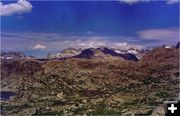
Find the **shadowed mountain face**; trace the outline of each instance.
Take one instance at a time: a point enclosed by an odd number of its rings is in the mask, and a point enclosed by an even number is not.
[[[177,46],[176,44],[176,49],[180,48],[180,42],[178,42]]]
[[[78,55],[74,57],[81,58],[90,58],[94,56],[94,49],[86,49],[82,51],[79,55]]]
[[[133,54],[129,53],[122,54],[118,53],[117,54],[114,50],[104,47],[105,48],[100,48],[94,49],[92,48],[83,50],[79,55],[75,56],[75,58],[92,58],[101,57],[105,57],[107,55],[114,56],[112,57],[122,58],[126,60],[138,61],[137,57]]]
[[[11,115],[33,115],[47,115],[62,114],[75,115],[79,114],[98,115],[120,115],[140,113],[141,114],[154,113],[154,109],[166,100],[177,99],[178,95],[179,83],[179,49],[173,48],[168,48],[159,47],[145,53],[142,58],[136,62],[134,62],[135,57],[131,53],[123,54],[119,54],[108,48],[87,49],[82,51],[79,55],[67,59],[59,60],[54,60],[52,59],[43,61],[36,59],[22,59],[18,60],[6,59],[1,61],[1,86],[2,90],[11,90],[17,94],[6,101],[2,101],[2,106],[4,113]]]

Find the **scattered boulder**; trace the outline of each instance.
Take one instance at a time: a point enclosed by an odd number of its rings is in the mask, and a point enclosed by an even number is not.
[[[57,94],[57,96],[59,99],[63,99],[64,97],[64,96],[63,92],[61,92]]]

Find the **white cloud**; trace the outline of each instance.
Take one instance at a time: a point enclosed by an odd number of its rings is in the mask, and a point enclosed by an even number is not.
[[[145,46],[136,44],[130,44],[127,42],[110,41],[109,40],[101,39],[97,39],[89,38],[89,39],[84,41],[80,40],[75,40],[69,41],[68,45],[65,46],[68,47],[81,48],[85,49],[86,48],[96,48],[104,46],[105,47],[111,48],[122,49],[124,50],[132,48],[141,49],[145,48]]]
[[[131,5],[132,4],[139,2],[143,2],[145,0],[120,0],[120,2],[123,2]]]
[[[156,1],[154,0],[120,0],[118,1],[126,3],[130,5],[141,2],[147,2]],[[166,4],[170,4],[168,5],[172,4],[176,4],[180,1],[178,0],[160,0],[166,2]]]
[[[43,49],[48,48],[44,45],[38,44],[34,46],[33,49]]]
[[[31,32],[25,33],[15,32],[17,33],[11,32],[13,33],[7,32],[2,32],[1,36],[2,48],[2,49],[15,50],[26,50],[39,49],[50,52],[55,51],[59,51],[69,47],[76,48],[86,48],[93,47],[95,48],[104,46],[107,47],[111,48],[128,49],[132,47],[133,48],[142,49],[142,48],[158,46],[165,44],[170,45],[175,45],[176,43],[179,39],[179,28],[164,28],[160,29],[149,29],[136,32],[137,35],[131,36],[104,36],[76,35],[72,35],[66,34],[68,35],[56,33],[35,33]]]
[[[64,41],[65,44],[69,44],[69,41]]]
[[[25,0],[18,0],[17,3],[5,4],[4,6],[1,1],[0,4],[1,10],[0,15],[1,16],[8,16],[14,14],[21,14],[26,13],[31,11],[32,7],[32,5],[30,4],[31,3]]]
[[[2,49],[15,50],[25,50],[40,49],[50,53],[56,51],[60,51],[64,49],[69,47],[76,48],[87,48],[91,47],[95,48],[104,46],[106,47],[113,48],[126,49],[133,48],[142,49],[142,48],[158,46],[165,44],[170,45],[175,45],[179,39],[179,28],[163,28],[159,29],[149,29],[136,32],[136,35],[132,36],[98,36],[91,35],[93,36],[87,35],[74,35],[54,33],[35,33],[31,32],[25,33],[16,32],[9,33],[11,32],[2,32],[1,40],[2,42]]]
[[[80,40],[72,41],[71,44],[76,43],[77,46],[81,48],[92,48],[90,47],[95,48],[102,46],[105,46],[107,43],[107,41],[94,40],[90,39],[89,40],[83,41]]]
[[[141,49],[145,48],[145,46],[136,44],[129,44],[126,42],[115,42],[117,43],[112,43],[111,47],[112,45],[112,49],[114,46],[114,48],[118,48],[123,50],[127,50],[128,49],[133,48],[141,50]]]
[[[165,3],[170,4],[175,4],[179,3],[179,0],[169,0]]]
[[[94,32],[90,31],[87,31],[87,34],[92,34]]]
[[[177,40],[179,39],[179,29],[177,28],[167,28],[165,29],[150,29],[137,32],[138,36],[143,39],[156,40],[167,40],[169,39],[174,40],[172,39]]]
[[[20,15],[16,17],[19,19],[23,19],[24,17]]]

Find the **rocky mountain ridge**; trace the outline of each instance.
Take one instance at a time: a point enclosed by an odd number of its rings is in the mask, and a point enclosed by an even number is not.
[[[5,60],[15,60],[28,59],[35,59],[35,57],[33,56],[26,56],[24,53],[20,52],[15,52],[9,51],[11,52],[1,52],[0,59]]]
[[[126,50],[111,48],[104,47],[100,47],[98,48],[87,48],[85,49],[67,48],[56,54],[48,54],[47,59],[59,59],[76,58],[100,58],[108,60],[115,59],[120,59],[136,61],[141,60],[144,55],[150,51],[151,50],[143,50],[145,49],[140,50],[132,48]],[[10,51],[12,52],[1,52],[1,54],[0,58],[3,59],[9,60],[28,59],[37,59],[42,60],[39,58],[37,58],[33,56],[27,56],[23,53],[19,52],[14,52]],[[168,49],[173,48],[174,48],[173,46],[163,45],[162,48]],[[175,48],[177,49],[179,48],[179,44],[180,42],[178,42]],[[47,58],[43,58],[44,60]]]
[[[69,58],[77,55],[81,53],[82,49],[68,48],[66,49],[65,49],[60,52],[56,54],[50,54],[46,57],[49,59],[53,59],[62,58]]]
[[[142,58],[143,53],[144,54],[143,50],[139,51],[141,50],[130,48],[132,49],[125,50],[115,49],[104,47],[101,47],[97,48],[93,48],[81,49],[69,48],[65,49],[61,52],[56,54],[46,56],[49,58],[47,59],[54,59],[69,58],[73,57],[78,58],[103,58],[107,59],[110,58],[108,59],[116,58],[116,59],[118,58],[126,60],[130,60],[137,61]]]
[[[73,57],[78,58],[106,58],[106,59],[114,57],[116,58],[120,58],[126,60],[138,61],[137,57],[133,54],[129,53],[122,53],[124,54],[118,53],[112,49],[106,48],[108,47],[105,47],[101,48],[95,48],[97,49],[92,48],[83,50],[79,55]]]

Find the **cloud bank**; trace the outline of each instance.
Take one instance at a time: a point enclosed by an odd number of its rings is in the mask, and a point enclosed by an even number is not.
[[[177,28],[166,28],[164,29],[152,29],[144,30],[137,32],[138,36],[143,39],[154,40],[163,40],[165,41],[169,39],[173,39],[178,40],[179,38],[179,29]]]
[[[31,55],[35,54],[36,55],[42,54],[45,56],[49,53],[56,53],[70,47],[73,48],[84,48],[82,49],[93,47],[91,48],[96,48],[104,46],[107,47],[112,48],[121,49],[125,50],[130,48],[143,49],[155,47],[160,46],[164,44],[169,45],[176,45],[179,40],[179,28],[173,28],[149,29],[136,32],[134,34],[130,36],[104,36],[87,34],[79,35],[64,34],[54,33],[38,33],[30,32],[26,33],[20,32],[2,32],[1,37],[1,49],[4,51],[28,51]]]
[[[67,41],[63,42],[67,44],[68,45],[66,46],[77,48],[96,48],[104,46],[105,47],[120,49],[126,50],[127,49],[134,48],[138,49],[142,49],[145,47],[142,45],[134,44],[126,42],[111,41],[109,40],[101,39],[97,39],[89,38],[89,40],[81,41],[83,40],[77,39],[79,40],[70,41],[67,43]]]
[[[165,3],[170,4],[178,4],[179,2],[179,0],[169,0]]]
[[[134,4],[141,2],[147,2],[156,1],[154,0],[118,0],[121,2],[126,3],[131,5]],[[174,4],[178,4],[179,2],[179,0],[161,0],[167,3],[165,4],[170,4],[168,5]]]
[[[1,12],[0,11],[0,16],[9,16],[15,14],[21,14],[26,13],[31,11],[32,7],[32,5],[30,4],[31,3],[25,0],[18,0],[17,3],[5,4],[4,6],[2,2],[0,2]]]
[[[104,46],[112,48],[127,49],[131,48],[131,47],[139,49],[143,48],[144,46],[138,44],[133,42],[136,41],[136,42],[139,40],[134,40],[136,39],[132,37],[118,36],[93,36],[95,35],[89,36],[89,34],[85,35],[66,35],[55,33],[22,33],[18,32],[14,33],[7,32],[3,32],[2,35],[2,49],[13,50],[25,50],[29,49],[34,50],[46,50],[50,52],[51,51],[60,51],[64,49],[69,47],[78,48],[88,48],[92,47],[95,48]]]
[[[123,2],[129,4],[134,4],[139,2],[150,1],[148,0],[120,0],[120,2]]]

